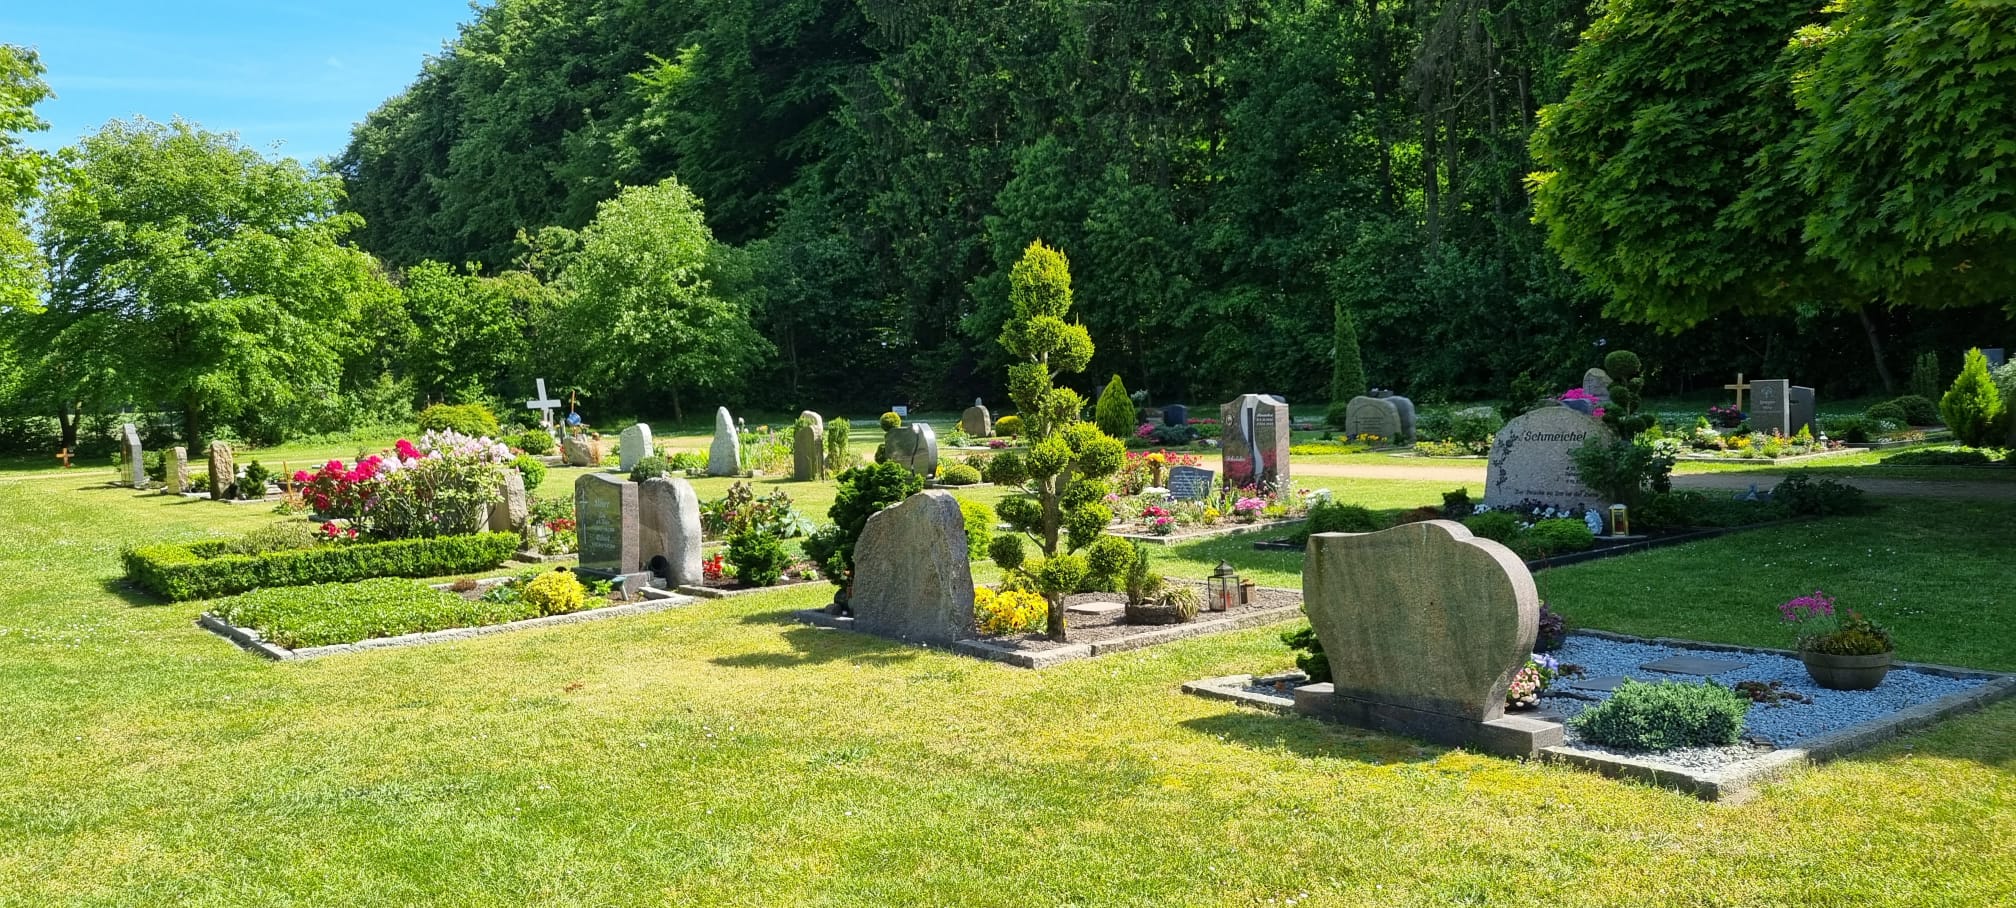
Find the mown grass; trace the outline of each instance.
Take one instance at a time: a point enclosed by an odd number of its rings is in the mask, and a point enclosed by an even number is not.
[[[274,516],[58,478],[0,480],[0,714],[0,905],[1281,905],[1590,905],[1677,906],[1987,905],[2005,901],[2016,841],[2001,833],[2016,814],[2016,706],[2006,704],[1772,785],[1750,805],[1721,806],[1560,767],[1487,758],[1184,696],[1182,680],[1290,665],[1272,626],[1030,672],[789,622],[788,613],[831,592],[808,586],[626,619],[289,665],[260,661],[191,625],[202,603],[155,605],[116,582],[118,546],[246,530]],[[1756,555],[1758,534],[1733,537],[1720,557],[1678,564],[1628,559],[1543,573],[1549,595],[1580,620],[1645,634],[1679,630],[1780,641],[1779,629],[1714,618],[1747,582],[1757,604],[1844,573],[1873,585],[1887,572],[1900,606],[1954,600],[1940,620],[1969,622],[1947,638],[1906,622],[1907,657],[2008,666],[2007,622],[1974,535],[2012,515],[1984,504],[1947,520],[1909,510],[1809,531],[1817,541]],[[1195,570],[1213,550],[1171,553]]]

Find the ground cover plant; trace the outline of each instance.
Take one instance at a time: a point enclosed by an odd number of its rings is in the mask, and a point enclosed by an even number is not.
[[[411,580],[381,578],[356,582],[266,589],[213,601],[207,610],[233,625],[258,630],[266,641],[290,649],[339,644],[419,632],[497,624],[539,616],[543,610],[528,597],[470,599],[451,591],[441,591]]]
[[[276,902],[475,905],[693,903],[1213,905],[1485,902],[1535,898],[1565,904],[1738,905],[1882,899],[1951,906],[1993,903],[2003,883],[1979,836],[2016,803],[2016,707],[2004,705],[1788,780],[1736,810],[1560,767],[1512,762],[1233,708],[1178,693],[1180,680],[1293,665],[1274,625],[1029,673],[867,637],[792,626],[789,609],[819,605],[829,589],[812,585],[626,619],[291,666],[254,660],[191,625],[201,603],[158,605],[111,590],[122,545],[256,529],[272,517],[95,487],[49,472],[0,479],[0,542],[0,567],[11,580],[0,635],[0,707],[14,724],[0,743],[1,899],[34,904],[107,905]],[[1854,576],[1826,588],[1859,600],[1881,580],[1883,612],[1910,656],[1969,664],[2012,649],[1994,609],[1987,540],[1943,558],[1866,558],[1867,546],[1894,535],[1925,538],[1948,517],[1979,526],[2011,517],[2010,507],[1982,503],[1948,516],[1945,504],[1837,520],[1855,533],[1813,536],[1837,518],[1804,527],[1799,557]],[[1585,591],[1557,581],[1604,569],[1606,562],[1543,573],[1588,627],[1653,634],[1757,597],[1763,624],[1730,635],[1782,646],[1777,579],[1806,576],[1776,545],[1617,574]],[[1447,484],[1349,482],[1339,497],[1381,509],[1437,503]],[[1241,574],[1292,587],[1300,554],[1251,552]],[[1164,573],[1201,578],[1221,550],[1178,545],[1155,562]],[[1544,859],[1509,838],[1541,816],[1550,824]],[[1593,606],[1622,597],[1649,601],[1650,615],[1609,615]],[[1840,849],[1843,828],[1882,836],[1882,850]],[[793,499],[807,509],[823,496],[801,483]],[[1069,837],[1029,839],[1029,828],[1071,829]]]

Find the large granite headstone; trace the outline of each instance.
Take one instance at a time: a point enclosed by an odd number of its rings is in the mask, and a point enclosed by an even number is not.
[[[710,476],[734,476],[740,474],[740,441],[737,427],[726,407],[718,407],[706,473]]]
[[[213,500],[224,501],[232,498],[231,491],[236,481],[236,472],[234,456],[230,443],[223,441],[212,441],[209,447],[208,459],[210,495]]]
[[[149,484],[145,468],[143,448],[136,425],[126,422],[122,427],[122,455],[126,462],[130,485],[136,488],[144,488]]]
[[[1399,410],[1391,399],[1360,396],[1352,399],[1347,405],[1344,430],[1348,438],[1374,436],[1391,443],[1399,437],[1402,425]]]
[[[607,578],[637,573],[642,569],[638,485],[615,475],[592,472],[577,478],[574,491],[580,572]]]
[[[1213,471],[1194,466],[1181,465],[1170,468],[1167,480],[1167,487],[1172,497],[1179,500],[1199,501],[1208,499],[1214,475]]]
[[[957,499],[949,491],[924,491],[869,517],[856,545],[853,590],[849,603],[856,629],[887,636],[941,644],[975,636],[974,589],[964,524]]]
[[[1608,441],[1615,439],[1614,433],[1600,421],[1569,408],[1556,406],[1537,408],[1510,421],[1495,435],[1489,458],[1484,504],[1494,507],[1515,505],[1529,499],[1556,507],[1607,508],[1605,496],[1579,479],[1572,453],[1592,437]]]
[[[961,419],[961,428],[967,434],[975,438],[985,438],[993,435],[993,426],[991,412],[976,399],[975,405],[965,410]]]
[[[1304,576],[1304,605],[1331,667],[1332,683],[1298,688],[1295,699],[1297,712],[1369,728],[1516,756],[1535,756],[1541,748],[1561,743],[1566,735],[1559,723],[1505,716],[1505,690],[1532,653],[1538,630],[1539,598],[1531,575],[1516,554],[1497,542],[1476,538],[1459,523],[1433,519],[1368,534],[1323,533],[1310,536]]]
[[[1585,372],[1582,385],[1582,389],[1597,401],[1597,405],[1606,407],[1613,402],[1610,389],[1613,379],[1604,369],[1592,367]]]
[[[1817,437],[1820,431],[1816,423],[1816,397],[1814,388],[1803,386],[1791,386],[1788,391],[1788,435],[1797,435],[1803,429],[1809,430]]]
[[[1187,406],[1180,404],[1175,404],[1162,407],[1163,423],[1166,427],[1183,427],[1188,425],[1189,415]]]
[[[824,455],[823,432],[819,426],[806,425],[795,428],[793,436],[793,480],[798,481],[813,481],[822,477]]]
[[[1791,435],[1790,384],[1788,379],[1752,380],[1752,409],[1748,420],[1753,431],[1769,434]]]
[[[890,431],[885,435],[885,455],[888,462],[899,464],[928,479],[936,476],[939,459],[938,446],[934,431],[928,423],[913,423]]]
[[[1399,417],[1399,431],[1395,439],[1410,444],[1415,441],[1417,416],[1416,409],[1411,399],[1396,395],[1389,395],[1384,399],[1394,407]]]
[[[576,467],[592,467],[599,466],[601,462],[601,453],[600,440],[584,433],[567,435],[562,441],[562,458],[566,465]]]
[[[638,423],[624,430],[619,437],[619,470],[627,475],[639,461],[654,454],[654,446],[652,430],[648,424]]]
[[[1287,489],[1290,479],[1289,452],[1291,432],[1289,406],[1283,399],[1270,395],[1247,394],[1221,406],[1221,466],[1226,485],[1231,488],[1260,487],[1277,490]]]
[[[639,488],[641,519],[640,557],[645,567],[668,581],[672,587],[699,584],[703,580],[701,564],[702,536],[699,498],[688,481],[679,477],[657,477],[644,481]]]
[[[167,485],[167,491],[176,494],[187,493],[192,485],[187,451],[186,447],[176,446],[169,450],[165,463],[164,479]]]
[[[488,529],[493,532],[520,532],[526,527],[529,514],[529,498],[522,473],[514,468],[507,467],[503,473],[499,499],[489,505]]]

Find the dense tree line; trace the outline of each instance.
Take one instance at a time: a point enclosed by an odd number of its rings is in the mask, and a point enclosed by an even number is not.
[[[1010,268],[1037,239],[1071,256],[1078,319],[1098,348],[1085,373],[1192,403],[1259,389],[1313,402],[1375,384],[1430,401],[1500,395],[1521,375],[1564,384],[1619,345],[1645,355],[1654,393],[1720,385],[1736,371],[1790,376],[1835,395],[1887,390],[1893,365],[2008,341],[2016,202],[2016,71],[2007,6],[1970,0],[1723,0],[1678,7],[1635,0],[1233,0],[1226,2],[779,0],[500,0],[483,7],[408,89],[369,115],[326,177],[265,159],[189,125],[116,124],[50,163],[0,143],[1,226],[0,391],[19,410],[56,415],[132,404],[260,432],[311,430],[435,400],[520,400],[534,376],[595,395],[599,409],[663,413],[725,399],[786,407],[1004,398]],[[140,239],[96,236],[117,223],[87,201],[126,173],[161,177],[135,197],[174,200],[196,179],[242,179],[250,189],[205,190],[195,212]],[[0,57],[0,138],[31,128],[41,68],[27,52]],[[235,225],[234,198],[264,237],[225,262],[190,255],[238,241],[203,234],[204,204]],[[237,353],[160,368],[184,323],[217,333],[198,346]],[[305,330],[329,335],[240,361],[259,339]],[[39,192],[48,216],[33,249],[19,215]],[[181,282],[121,263],[150,257],[186,271]],[[143,358],[97,355],[112,336],[137,339]],[[206,163],[120,162],[143,148]],[[282,263],[316,279],[279,282]]]

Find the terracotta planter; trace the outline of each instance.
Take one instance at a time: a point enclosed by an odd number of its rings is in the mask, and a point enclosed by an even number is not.
[[[1835,655],[1801,651],[1801,658],[1814,681],[1822,687],[1837,690],[1872,690],[1880,684],[1891,667],[1893,652],[1864,655]]]

